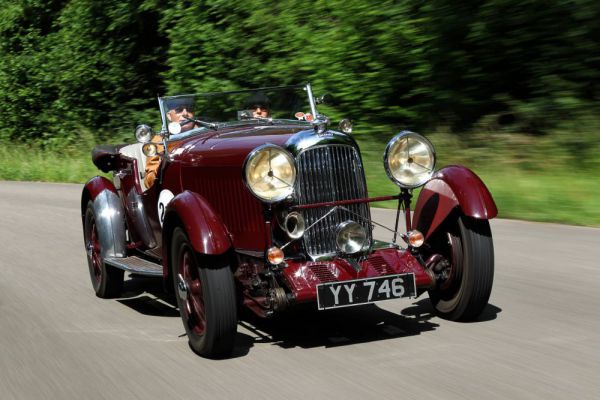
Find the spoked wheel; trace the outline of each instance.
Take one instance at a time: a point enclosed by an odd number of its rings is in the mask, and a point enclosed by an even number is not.
[[[228,356],[233,351],[237,327],[236,289],[229,264],[211,257],[204,257],[196,253],[191,245],[185,232],[179,227],[174,230],[171,246],[171,264],[173,268],[172,273],[178,306],[191,348],[198,354],[205,357],[216,358]],[[209,265],[205,265],[199,260],[212,260]]]
[[[92,201],[89,201],[86,211],[84,223],[84,239],[91,281],[94,289],[97,296],[103,298],[110,298],[120,296],[123,286],[123,279],[124,271],[105,264],[102,255],[102,248],[98,233],[97,221]]]
[[[489,221],[467,217],[463,215],[457,215],[455,219],[447,221],[446,225],[428,240],[429,249],[434,260],[430,266],[435,274],[437,281],[437,288],[429,290],[429,295],[436,312],[443,318],[458,321],[467,321],[472,320],[479,316],[487,304],[491,293],[494,270],[494,259],[493,244]]]

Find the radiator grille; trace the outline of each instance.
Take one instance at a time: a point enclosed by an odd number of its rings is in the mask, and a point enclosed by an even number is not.
[[[332,274],[328,268],[327,264],[311,264],[313,265],[309,265],[310,270],[312,271],[319,280],[320,282],[324,283],[329,282],[333,282],[337,281],[336,277]]]
[[[358,152],[354,147],[343,145],[327,145],[314,147],[304,151],[297,157],[298,175],[296,191],[300,205],[324,202],[365,198],[367,194],[364,172]],[[371,240],[370,211],[367,203],[360,204],[344,205],[350,212],[339,209],[326,217],[305,233],[304,238],[304,243],[307,253],[313,257],[332,254],[336,252],[335,237],[335,229],[339,223],[348,220],[352,220],[361,224],[367,231],[369,244]],[[302,211],[308,227],[329,211],[332,207],[321,207]]]
[[[381,275],[390,275],[395,273],[395,271],[389,267],[387,263],[385,261],[381,256],[375,256],[370,258],[369,258],[367,262]]]

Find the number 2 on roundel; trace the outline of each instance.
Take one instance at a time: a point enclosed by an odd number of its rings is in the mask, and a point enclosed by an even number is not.
[[[161,203],[160,202],[158,206],[159,210],[159,217],[161,226],[162,226],[164,222],[165,204]]]
[[[158,207],[158,212],[159,220],[161,227],[163,226],[166,208],[169,202],[174,198],[174,194],[170,191],[165,189],[166,190],[162,190],[159,196],[157,207]]]

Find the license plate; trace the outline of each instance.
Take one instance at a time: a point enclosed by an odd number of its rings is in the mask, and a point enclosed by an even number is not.
[[[413,273],[403,274],[338,282],[325,283],[317,285],[317,302],[319,311],[332,308],[345,307],[369,303],[377,301],[407,297],[415,297],[416,293],[416,288],[415,277]]]

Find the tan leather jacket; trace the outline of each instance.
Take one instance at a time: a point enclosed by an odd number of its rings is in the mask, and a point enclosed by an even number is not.
[[[145,174],[144,181],[146,188],[150,188],[154,183],[156,179],[159,167],[160,167],[161,159],[160,155],[155,155],[146,159]],[[155,143],[161,143],[162,139],[160,135],[155,135],[151,141]],[[162,151],[163,147],[162,145],[159,145],[157,151]]]

